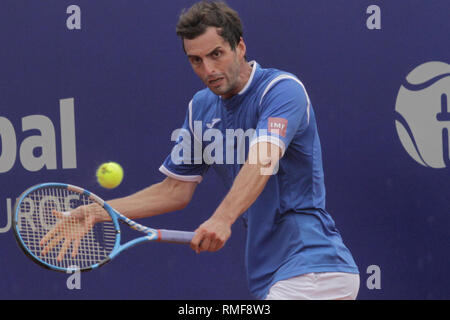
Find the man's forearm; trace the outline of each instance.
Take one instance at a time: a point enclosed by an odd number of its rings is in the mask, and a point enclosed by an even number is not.
[[[216,251],[223,247],[225,243],[231,235],[231,227],[238,217],[250,207],[258,197],[267,183],[273,172],[273,168],[278,165],[278,161],[281,155],[281,149],[277,146],[272,144],[261,142],[253,146],[249,153],[249,158],[241,169],[234,182],[229,192],[210,218],[199,226],[196,230],[195,235],[191,242],[191,248],[198,253],[202,251]],[[259,152],[266,150],[269,152]]]
[[[117,211],[131,219],[136,219],[148,217],[183,209],[189,202],[195,189],[196,183],[189,183],[173,181],[167,179],[162,182],[153,185],[129,196],[108,201],[109,204]]]
[[[273,170],[278,163],[281,151],[277,146],[265,143],[259,145],[260,150],[255,146],[251,151],[248,160],[241,169],[230,190],[213,215],[218,216],[232,224],[244,212],[254,203],[263,190],[272,174]]]
[[[239,216],[243,213],[251,206],[261,193],[270,177],[269,175],[261,175],[260,170],[261,170],[261,166],[257,164],[252,164],[246,163],[241,169],[230,190],[216,210],[213,215],[227,221],[231,225],[236,221]]]

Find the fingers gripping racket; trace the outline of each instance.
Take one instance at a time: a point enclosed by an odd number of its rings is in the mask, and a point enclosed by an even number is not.
[[[122,215],[93,193],[72,185],[57,183],[45,183],[30,188],[21,195],[15,207],[13,221],[13,228],[17,242],[26,255],[39,265],[53,270],[65,272],[76,269],[82,271],[96,269],[114,258],[121,252],[137,244],[149,241],[169,242],[173,243],[188,244],[194,236],[194,232],[154,229],[139,224]],[[124,223],[130,227],[141,232],[145,235],[122,244],[119,221]],[[100,222],[95,221],[98,216],[108,217]]]

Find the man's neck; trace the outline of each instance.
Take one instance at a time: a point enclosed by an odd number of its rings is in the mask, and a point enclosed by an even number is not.
[[[241,71],[239,77],[239,84],[234,91],[233,95],[227,96],[222,96],[222,99],[229,99],[240,93],[244,88],[247,84],[250,78],[253,69],[251,65],[246,61],[244,60],[241,66]]]

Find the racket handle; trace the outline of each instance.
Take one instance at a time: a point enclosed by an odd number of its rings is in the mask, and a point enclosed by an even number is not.
[[[160,229],[158,230],[159,238],[158,236],[158,241],[163,242],[167,242],[185,244],[189,244],[196,233],[192,232],[182,231],[168,230]]]

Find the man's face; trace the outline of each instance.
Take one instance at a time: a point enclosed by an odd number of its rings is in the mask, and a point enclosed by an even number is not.
[[[228,42],[221,37],[217,32],[218,29],[214,27],[209,27],[205,33],[194,39],[184,39],[184,48],[194,71],[212,92],[225,98],[229,98],[236,94],[242,89],[245,84],[241,75],[241,68],[245,53],[245,45],[242,39],[233,51]]]

